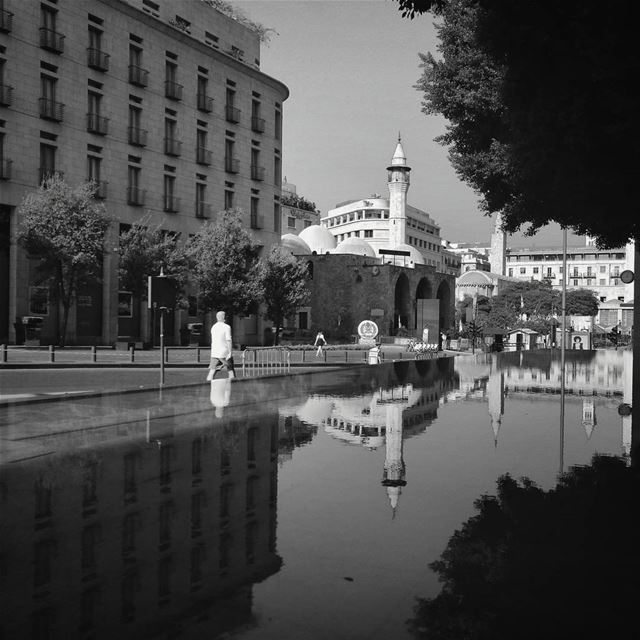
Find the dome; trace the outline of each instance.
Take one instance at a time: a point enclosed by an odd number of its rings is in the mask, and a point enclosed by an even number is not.
[[[474,270],[463,273],[458,279],[457,284],[460,286],[481,286],[485,287],[495,285],[494,280],[489,273],[477,270]]]
[[[290,252],[294,255],[311,255],[311,250],[306,242],[296,235],[288,233],[290,234],[284,234],[281,238],[281,244],[282,248]]]
[[[362,239],[357,237],[349,237],[337,245],[332,251],[333,254],[345,254],[364,255],[370,257],[377,257],[375,252],[369,243]]]
[[[393,264],[395,257],[395,263],[398,265],[411,266],[411,261],[415,264],[425,264],[425,258],[419,251],[419,250],[412,246],[407,244],[402,244],[395,246],[386,246],[381,248],[395,250],[408,251],[410,255],[406,256],[380,255],[383,259],[385,263],[390,262]]]
[[[302,230],[298,237],[305,241],[312,252],[316,252],[318,254],[323,254],[330,251],[336,247],[336,239],[326,228],[320,225],[312,225]]]

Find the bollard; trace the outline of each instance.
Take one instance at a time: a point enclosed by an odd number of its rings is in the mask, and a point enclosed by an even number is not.
[[[197,363],[200,363],[200,347],[197,347],[196,350],[196,359]]]
[[[51,363],[55,362],[55,349],[54,345],[49,345],[49,360]]]
[[[133,363],[135,359],[135,345],[133,344],[131,344],[129,348],[130,362]]]
[[[97,348],[96,346],[92,346],[91,349],[91,358],[92,362],[96,363],[97,361]]]
[[[8,353],[7,346],[6,344],[2,344],[1,346],[0,344],[2,354],[1,357],[3,363],[7,363],[7,357]]]

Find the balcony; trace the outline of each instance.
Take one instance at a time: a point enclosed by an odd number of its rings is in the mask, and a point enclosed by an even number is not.
[[[9,106],[12,104],[13,92],[13,87],[5,84],[0,84],[0,106]]]
[[[239,162],[237,159],[230,157],[225,157],[225,171],[229,173],[233,173],[235,174],[239,172]]]
[[[94,113],[88,113],[87,116],[87,131],[99,135],[106,135],[108,131],[108,125],[109,119],[101,116]]]
[[[128,127],[128,141],[131,145],[143,147],[147,145],[147,137],[148,133],[147,130],[136,127]]]
[[[138,86],[142,87],[146,87],[148,83],[148,70],[147,70],[135,65],[129,65],[129,83]]]
[[[263,133],[265,130],[265,119],[256,116],[252,116],[251,123],[252,131],[259,133]]]
[[[40,118],[50,120],[57,122],[61,122],[63,120],[64,108],[65,104],[45,98],[39,98],[39,112]]]
[[[230,105],[225,105],[225,116],[227,121],[231,123],[236,123],[236,124],[240,122],[240,110]]]
[[[251,165],[251,179],[258,181],[264,181],[265,171],[264,167],[259,166],[255,165]]]
[[[177,83],[172,81],[165,81],[165,97],[170,99],[179,101],[182,100],[183,85]]]
[[[250,228],[255,230],[259,230],[264,228],[264,218],[262,215],[254,214],[252,213],[250,217]]]
[[[196,163],[204,165],[210,165],[212,161],[212,152],[206,148],[198,147],[196,150]]]
[[[212,209],[212,205],[208,203],[196,201],[195,206],[195,213],[197,218],[207,218],[211,216]]]
[[[176,139],[170,138],[164,138],[164,151],[166,155],[174,156],[177,157],[181,155],[181,147],[182,143]]]
[[[127,203],[132,206],[143,206],[145,203],[146,195],[146,191],[137,187],[127,187]]]
[[[213,110],[213,98],[207,95],[202,93],[197,93],[197,106],[198,110],[209,113]]]
[[[87,182],[94,182],[95,186],[94,198],[103,200],[107,198],[107,190],[108,182],[104,181],[96,180],[91,177],[87,178]]]
[[[4,32],[7,33],[11,32],[12,28],[12,23],[13,13],[3,9],[0,9],[0,32]]]
[[[104,72],[108,71],[109,65],[109,60],[110,56],[102,51],[98,49],[94,48],[87,48],[87,62],[88,66],[94,69]]]
[[[174,213],[180,211],[180,198],[170,195],[164,195],[164,203],[163,210],[166,212],[170,212]]]
[[[9,180],[11,177],[11,171],[12,161],[8,159],[0,159],[0,180]]]
[[[55,177],[62,179],[64,178],[64,172],[55,169],[50,167],[39,167],[38,174],[39,184],[42,184],[46,181],[51,179]]]
[[[45,27],[40,27],[39,31],[40,35],[40,47],[55,53],[61,54],[64,49],[64,40],[65,36],[52,29]]]

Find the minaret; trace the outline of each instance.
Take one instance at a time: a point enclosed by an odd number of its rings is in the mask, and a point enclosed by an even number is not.
[[[500,275],[506,275],[506,235],[502,228],[503,221],[503,217],[501,213],[497,213],[491,238],[490,258],[490,272]]]
[[[401,143],[401,138],[399,133],[397,146],[390,165],[387,169],[388,173],[389,205],[389,246],[394,247],[406,243],[406,196],[410,182],[409,174],[411,169],[407,166],[405,153]]]

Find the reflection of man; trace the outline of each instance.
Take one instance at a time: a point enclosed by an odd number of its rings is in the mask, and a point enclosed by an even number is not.
[[[217,372],[224,368],[228,371],[228,378],[235,378],[234,364],[232,354],[232,342],[231,327],[225,322],[226,316],[225,311],[218,311],[216,315],[217,322],[211,327],[211,359],[207,381],[213,380]]]
[[[228,406],[230,401],[231,385],[231,378],[223,378],[225,379],[211,380],[210,401],[215,408],[215,416],[220,419],[223,415],[224,407]]]

